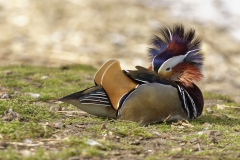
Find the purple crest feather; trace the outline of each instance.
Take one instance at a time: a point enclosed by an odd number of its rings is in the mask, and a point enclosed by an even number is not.
[[[200,49],[195,49],[197,50],[193,50],[189,51],[189,52],[184,59],[184,61],[190,63],[194,65],[200,69],[202,69],[204,57],[202,53],[201,54]]]
[[[163,58],[167,57],[171,57],[179,55],[183,55],[192,50],[199,49],[201,44],[201,42],[200,38],[196,37],[195,36],[195,31],[194,29],[190,29],[186,31],[185,31],[184,27],[180,24],[176,24],[178,25],[174,25],[172,28],[168,27],[161,28],[158,34],[154,36],[150,42],[153,47],[149,49],[149,56],[151,61],[152,61],[154,57],[164,52],[168,51],[168,55],[169,53],[170,55],[162,57]],[[164,62],[167,59],[163,59]]]

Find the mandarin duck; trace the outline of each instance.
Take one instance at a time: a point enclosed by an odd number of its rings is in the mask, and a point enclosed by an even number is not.
[[[149,50],[150,62],[151,60],[150,67],[146,68],[140,66],[136,66],[136,70],[122,70],[119,61],[115,60],[110,60],[103,65],[96,73],[94,77],[95,86],[85,89],[85,90],[68,95],[60,99],[62,101],[74,105],[82,110],[87,112],[93,115],[118,119],[137,122],[141,125],[145,125],[170,120],[191,120],[196,118],[201,115],[204,103],[202,94],[200,90],[194,82],[200,81],[203,76],[201,70],[203,63],[203,55],[200,49],[201,40],[195,36],[195,31],[192,29],[186,31],[182,25],[175,25],[173,28],[167,27],[160,29],[159,35],[155,35],[151,42],[152,46]]]

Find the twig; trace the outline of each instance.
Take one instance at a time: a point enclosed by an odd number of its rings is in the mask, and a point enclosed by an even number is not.
[[[171,113],[168,117],[167,116],[163,122],[166,123],[166,122],[172,115]]]
[[[224,106],[226,105],[222,106],[228,108],[240,109],[240,107],[234,106]]]
[[[62,113],[85,113],[87,112],[81,111],[57,111],[55,112]]]
[[[201,148],[199,143],[197,143],[198,152],[199,151],[201,151]]]
[[[20,146],[29,147],[35,147],[43,145],[45,143],[40,142],[36,144],[30,144],[18,142],[8,142],[7,144]]]

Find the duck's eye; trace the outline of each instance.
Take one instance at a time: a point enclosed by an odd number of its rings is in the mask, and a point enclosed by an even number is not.
[[[168,68],[166,68],[166,71],[170,71],[171,70],[168,66]]]

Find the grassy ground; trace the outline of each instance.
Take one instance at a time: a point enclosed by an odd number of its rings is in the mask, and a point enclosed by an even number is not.
[[[189,122],[171,122],[152,125],[145,127],[141,127],[135,123],[118,121],[95,117],[78,110],[72,106],[58,102],[56,99],[73,92],[78,91],[93,85],[92,78],[96,70],[89,66],[68,66],[60,68],[52,68],[21,66],[11,66],[0,68],[0,140],[0,160],[37,159],[46,160],[51,159],[68,160],[87,159],[185,159],[235,159],[240,158],[240,106],[226,96],[207,93],[204,94],[205,100],[205,108],[203,114],[199,119]]]

